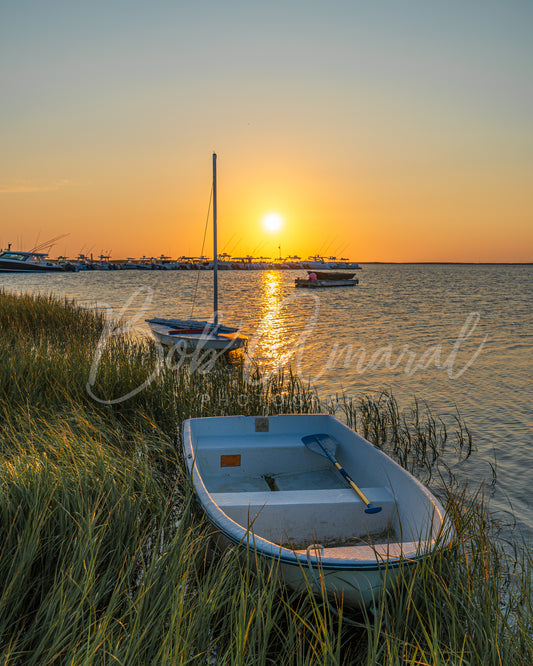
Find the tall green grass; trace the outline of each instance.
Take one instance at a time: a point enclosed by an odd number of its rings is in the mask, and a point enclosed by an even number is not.
[[[420,402],[402,413],[389,393],[321,404],[313,390],[286,371],[264,381],[249,381],[243,368],[218,364],[208,372],[195,371],[160,356],[153,342],[124,333],[106,341],[89,395],[87,385],[105,322],[100,314],[81,310],[72,303],[47,296],[18,296],[0,291],[0,662],[11,664],[533,664],[531,555],[518,544],[501,543],[481,491],[463,489],[450,482],[450,465],[472,453],[473,443],[460,417],[453,431]],[[188,417],[233,414],[263,414],[295,412],[333,412],[435,488],[445,503],[457,534],[453,550],[439,551],[418,565],[414,576],[406,571],[394,590],[377,602],[372,612],[356,612],[307,593],[295,595],[280,583],[275,562],[243,562],[234,551],[218,551],[210,527],[197,507],[180,455],[181,424]]]

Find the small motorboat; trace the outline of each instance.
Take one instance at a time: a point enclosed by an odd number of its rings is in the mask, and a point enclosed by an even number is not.
[[[332,281],[349,280],[353,279],[356,273],[349,273],[338,271],[317,271],[309,270],[308,273],[309,277],[313,274],[315,275],[317,280],[328,280]]]
[[[410,565],[430,555],[435,548],[449,544],[452,532],[442,506],[428,489],[385,454],[331,415],[278,415],[267,417],[232,416],[189,419],[183,425],[183,450],[197,497],[221,542],[245,551],[251,549],[260,557],[278,563],[282,577],[291,588],[300,591],[309,587],[319,596],[322,590],[352,606],[369,606],[381,594],[383,587],[393,585],[402,565]]]
[[[355,273],[351,273],[328,271],[308,271],[308,278],[295,278],[295,287],[312,288],[335,287],[355,286],[359,283],[358,279],[354,278]]]

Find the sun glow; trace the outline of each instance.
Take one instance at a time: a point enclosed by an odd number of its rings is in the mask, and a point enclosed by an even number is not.
[[[281,229],[283,222],[283,218],[277,213],[269,213],[263,217],[262,221],[262,225],[265,230],[272,233],[279,231]]]

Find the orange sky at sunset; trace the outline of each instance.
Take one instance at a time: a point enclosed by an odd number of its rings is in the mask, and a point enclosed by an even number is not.
[[[533,87],[532,4],[524,1],[488,2],[477,8],[455,1],[448,3],[330,3],[156,2],[72,3],[64,0],[41,4],[23,0],[0,7],[0,146],[0,247],[28,249],[52,237],[69,234],[52,248],[51,256],[110,253],[114,257],[200,255],[210,193],[212,151],[218,154],[219,252],[242,255],[285,256],[334,255],[361,261],[533,262]],[[261,223],[266,213],[277,213],[284,219],[280,231],[268,232]],[[211,254],[210,240],[203,253]]]

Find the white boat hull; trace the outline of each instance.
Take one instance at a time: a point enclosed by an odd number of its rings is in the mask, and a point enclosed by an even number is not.
[[[299,566],[281,564],[281,572],[284,582],[292,589],[297,592],[305,592],[309,587],[315,596],[320,598],[325,590],[328,597],[341,601],[348,606],[355,607],[369,607],[381,596],[385,580],[390,588],[395,583],[398,573],[398,568],[383,568],[383,570],[356,571],[352,570],[340,571],[334,571],[326,567],[318,567],[312,568],[308,565],[307,570]]]
[[[424,486],[387,456],[331,415],[284,415],[269,417],[219,417],[187,420],[182,431],[184,452],[197,496],[209,519],[217,529],[221,541],[245,551],[251,549],[260,557],[278,564],[284,581],[295,590],[310,588],[319,596],[324,589],[328,595],[340,597],[349,605],[368,606],[380,595],[384,586],[392,586],[401,568],[428,556],[441,541],[441,534],[447,525],[442,505]],[[375,507],[380,506],[380,513],[368,514],[364,503],[326,459],[309,450],[302,442],[302,437],[322,432],[336,439],[338,459]]]
[[[384,587],[391,589],[396,582],[402,565],[409,566],[409,561],[405,560],[389,564],[385,559],[378,565],[373,565],[367,568],[356,568],[349,560],[345,567],[334,568],[331,562],[323,562],[322,551],[313,549],[298,552],[301,557],[296,561],[286,561],[275,555],[267,554],[255,545],[254,540],[238,542],[219,531],[216,535],[216,541],[221,548],[239,547],[244,559],[251,553],[253,562],[258,554],[264,560],[269,560],[278,571],[284,583],[294,591],[300,593],[310,589],[319,599],[326,592],[326,597],[342,602],[351,607],[369,607],[380,598]],[[211,522],[218,528],[216,521]]]
[[[206,322],[187,322],[190,326],[182,326],[179,320],[160,320],[156,319],[147,321],[154,337],[163,345],[177,347],[185,352],[209,350],[224,352],[246,347],[247,337],[239,333],[237,329],[226,327],[218,327],[215,332],[211,332],[212,325]],[[198,332],[193,332],[194,326]]]

